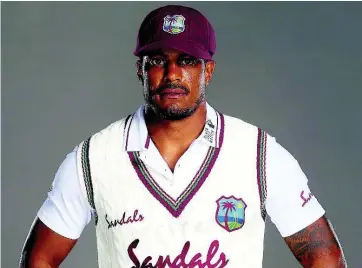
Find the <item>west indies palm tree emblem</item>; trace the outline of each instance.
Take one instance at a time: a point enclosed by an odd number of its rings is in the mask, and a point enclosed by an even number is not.
[[[171,16],[169,15],[165,17],[164,16],[163,30],[171,34],[177,34],[182,33],[185,29],[185,23],[184,25],[185,18],[181,15],[175,15]]]
[[[228,197],[222,196],[216,201],[217,205],[216,218],[217,223],[224,229],[229,232],[235,231],[239,229],[244,225],[245,219],[245,210],[247,206],[245,202],[240,198],[236,198],[233,196]]]

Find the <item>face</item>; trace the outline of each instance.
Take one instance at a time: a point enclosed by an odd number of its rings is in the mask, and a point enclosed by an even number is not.
[[[191,56],[175,50],[168,50],[151,54],[138,63],[138,75],[144,87],[144,96],[147,107],[151,109],[157,117],[167,120],[179,120],[192,115],[197,109],[199,105],[205,101],[205,89],[210,82],[215,64],[213,61],[204,62]]]

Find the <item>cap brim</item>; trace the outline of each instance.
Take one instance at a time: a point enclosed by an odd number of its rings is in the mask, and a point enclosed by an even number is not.
[[[205,60],[209,60],[213,59],[209,52],[203,49],[196,43],[192,41],[184,41],[180,42],[179,40],[174,40],[174,41],[170,39],[171,40],[168,40],[156,41],[148,45],[143,47],[136,51],[134,53],[135,56],[139,56],[146,55],[154,51],[168,49],[176,49],[196,58],[200,58]]]

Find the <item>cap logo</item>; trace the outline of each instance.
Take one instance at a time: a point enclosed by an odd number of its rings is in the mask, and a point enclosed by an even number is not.
[[[164,17],[163,30],[168,33],[173,34],[178,34],[184,32],[185,28],[185,23],[184,25],[185,19],[182,15],[172,15],[174,16],[166,15],[168,16]]]

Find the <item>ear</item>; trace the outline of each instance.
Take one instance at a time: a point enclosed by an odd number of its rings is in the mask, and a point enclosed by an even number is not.
[[[142,62],[143,61],[139,60],[136,62],[137,74],[138,80],[139,80],[142,85],[143,85],[143,81],[142,70]]]
[[[216,64],[216,62],[211,60],[205,63],[205,82],[207,87],[210,83],[212,79],[214,72]]]

